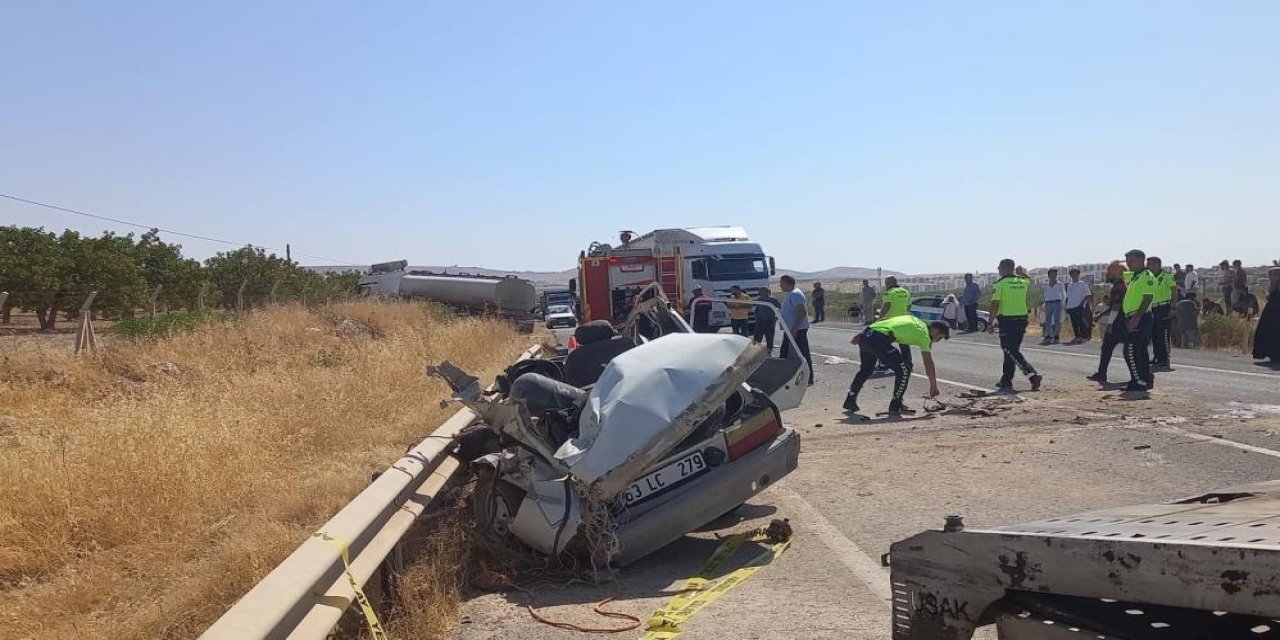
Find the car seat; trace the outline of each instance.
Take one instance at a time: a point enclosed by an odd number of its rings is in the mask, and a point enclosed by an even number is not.
[[[618,355],[635,347],[636,343],[630,338],[617,336],[611,324],[600,319],[580,326],[575,331],[574,336],[579,346],[567,356],[563,369],[564,373],[564,381],[573,386],[581,388],[595,384],[610,361]]]

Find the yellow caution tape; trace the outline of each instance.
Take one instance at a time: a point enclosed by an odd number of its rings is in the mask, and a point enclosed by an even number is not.
[[[320,530],[312,535],[333,546],[339,550],[344,567],[344,572],[355,595],[356,600],[359,604],[369,628],[373,640],[389,640],[389,636],[383,628],[369,600],[351,572],[348,548],[349,544],[346,540],[330,535]]]
[[[746,564],[713,583],[711,579],[715,571],[746,542],[766,542],[771,540],[763,528],[752,531],[733,535],[726,538],[706,562],[697,575],[687,579],[680,593],[652,615],[640,640],[669,640],[678,636],[682,631],[681,625],[700,610],[726,594],[783,553],[790,546],[790,537],[775,542]]]

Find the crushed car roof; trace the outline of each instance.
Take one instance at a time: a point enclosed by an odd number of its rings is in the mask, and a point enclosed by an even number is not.
[[[736,391],[768,356],[763,346],[740,336],[709,334],[672,334],[631,349],[611,361],[590,393],[579,421],[579,436],[564,443],[555,455],[578,481],[587,485],[589,492],[605,499],[619,492],[674,448]]]

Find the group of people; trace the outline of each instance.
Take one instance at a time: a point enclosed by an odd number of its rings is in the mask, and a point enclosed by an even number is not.
[[[1050,269],[1044,291],[1044,329],[1042,344],[1059,344],[1063,314],[1069,318],[1075,336],[1067,345],[1089,341],[1095,324],[1100,325],[1103,338],[1098,369],[1087,379],[1102,383],[1108,382],[1109,366],[1116,348],[1121,345],[1129,376],[1125,392],[1147,392],[1155,387],[1155,370],[1170,366],[1173,326],[1182,328],[1181,342],[1192,342],[1202,284],[1193,264],[1164,271],[1162,259],[1135,248],[1108,266],[1105,275],[1112,289],[1095,310],[1092,285],[1082,280],[1079,268],[1068,270],[1069,282],[1058,282],[1058,270]],[[845,411],[859,412],[858,395],[876,370],[891,370],[895,379],[888,415],[914,413],[903,404],[913,367],[911,347],[920,349],[929,382],[929,398],[939,393],[931,345],[949,339],[964,314],[966,333],[979,330],[978,306],[982,290],[969,273],[960,297],[950,295],[944,304],[943,319],[927,323],[910,313],[911,295],[892,275],[886,278],[880,309],[874,309],[878,293],[869,281],[863,280],[862,300],[867,326],[851,340],[859,349],[860,365],[844,400]],[[997,391],[1012,391],[1015,373],[1021,371],[1034,391],[1040,388],[1044,379],[1020,350],[1028,328],[1031,279],[1024,269],[1008,258],[1000,261],[990,304],[988,332],[999,332],[1003,361]],[[769,304],[755,306],[755,329],[748,331],[751,297],[735,285],[728,302],[734,332],[766,344],[771,352],[776,328],[775,306],[786,320],[801,354],[809,364],[809,384],[813,385],[813,370],[808,341],[810,322],[806,298],[791,276],[781,277],[781,298],[774,298],[768,287],[759,287],[756,300]],[[1270,269],[1267,307],[1262,314],[1255,339],[1254,358],[1280,360],[1280,268]],[[1239,261],[1231,268],[1231,290],[1223,295],[1228,301],[1247,294],[1247,279],[1241,284]],[[694,330],[709,330],[705,315],[699,322],[698,299],[706,298],[708,314],[711,300],[697,287],[691,304]],[[825,305],[814,300],[814,322],[821,318]],[[820,285],[814,285],[814,299],[825,298]],[[789,344],[784,340],[780,354],[787,358]]]
[[[754,301],[739,285],[732,286],[726,301],[732,332],[765,344],[770,353],[773,349],[777,325],[776,313],[781,313],[792,335],[796,347],[808,365],[809,385],[814,383],[813,367],[808,338],[810,323],[806,296],[796,285],[793,276],[783,275],[780,280],[781,297],[776,299],[768,286],[759,287]],[[707,295],[702,285],[695,285],[687,305],[691,327],[696,333],[712,333],[718,329],[711,324],[710,317],[715,299]],[[779,349],[780,357],[789,357],[791,344],[784,338]],[[751,319],[753,307],[755,316],[753,325]],[[752,304],[758,302],[767,304]]]

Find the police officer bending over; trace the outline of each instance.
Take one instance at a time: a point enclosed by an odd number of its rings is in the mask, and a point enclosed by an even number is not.
[[[944,321],[935,321],[928,324],[910,314],[884,319],[874,323],[853,338],[852,343],[859,346],[860,367],[852,382],[843,407],[848,412],[858,412],[857,397],[878,363],[883,363],[895,373],[895,386],[888,413],[892,415],[915,413],[904,406],[903,400],[910,378],[910,367],[903,359],[901,351],[893,346],[895,341],[901,346],[915,345],[921,350],[930,386],[928,398],[939,394],[934,363],[931,356],[931,344],[936,341],[949,339],[950,329]]]

